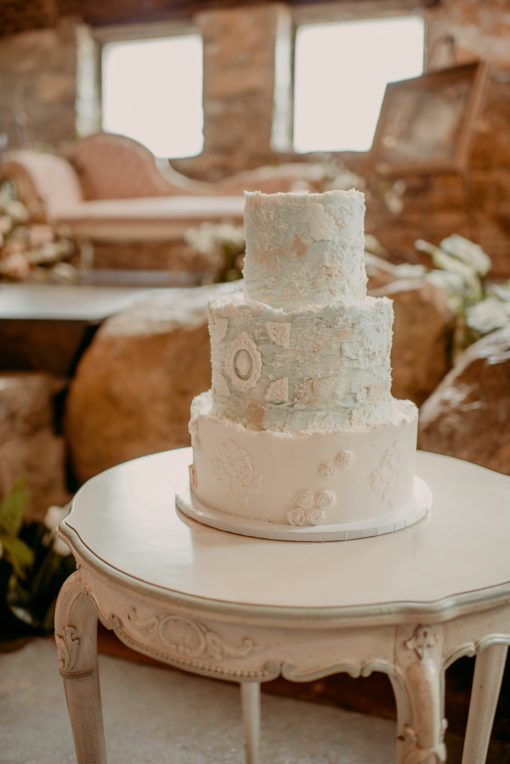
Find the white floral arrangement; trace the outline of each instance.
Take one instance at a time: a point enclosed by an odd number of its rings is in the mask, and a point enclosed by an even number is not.
[[[61,237],[55,229],[46,222],[38,210],[30,208],[17,198],[17,192],[14,184],[5,180],[0,186],[0,278],[12,281],[43,281],[64,282],[73,281],[76,276],[76,269],[66,261],[75,251],[75,245],[69,240]]]
[[[226,223],[217,224],[206,222],[200,225],[187,230],[184,237],[187,244],[197,252],[206,257],[210,264],[210,272],[204,281],[233,281],[240,278],[243,264],[243,259],[245,248],[244,227]]]
[[[486,278],[491,266],[491,260],[481,246],[457,234],[454,234],[442,240],[438,247],[419,239],[415,244],[417,249],[430,255],[436,268],[425,272],[425,278],[430,282],[440,287],[445,293],[449,304],[457,315],[457,326],[454,352],[459,352],[484,335],[508,325],[510,321],[510,280],[500,284],[486,285]]]

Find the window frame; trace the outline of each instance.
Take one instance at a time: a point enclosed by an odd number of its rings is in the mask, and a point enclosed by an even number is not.
[[[180,37],[192,34],[198,35],[202,40],[202,49],[204,45],[202,31],[190,20],[177,20],[136,24],[122,24],[95,28],[92,33],[96,45],[97,77],[96,85],[97,89],[99,130],[104,131],[103,112],[103,51],[105,46],[111,43],[133,42],[154,39],[167,39],[171,37]],[[203,79],[205,76],[203,54],[202,61]],[[204,129],[205,127],[205,112],[204,114]]]
[[[319,149],[303,153],[297,152],[294,147],[295,131],[295,119],[294,115],[296,87],[296,43],[298,28],[302,26],[306,26],[369,20],[395,18],[400,18],[408,16],[421,16],[424,24],[423,73],[426,74],[427,52],[427,28],[425,12],[426,2],[421,6],[407,0],[395,0],[386,4],[382,9],[380,0],[369,0],[358,2],[351,0],[344,3],[321,3],[314,5],[306,5],[294,8],[292,14],[291,83],[291,96],[289,106],[291,115],[290,136],[290,152],[304,156],[317,153],[338,154],[355,154],[361,157],[369,155],[371,150],[361,151],[353,149],[323,151]]]

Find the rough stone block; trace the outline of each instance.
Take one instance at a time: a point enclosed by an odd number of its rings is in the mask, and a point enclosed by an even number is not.
[[[236,285],[222,284],[216,286],[155,292],[105,322],[82,357],[68,395],[65,424],[74,474],[80,482],[115,464],[146,454],[189,445],[188,420],[192,397],[210,387],[210,349],[207,325],[207,307],[210,297],[235,289]]]
[[[424,404],[421,410],[419,430],[419,448],[464,459],[497,471],[510,475],[510,327],[506,327],[484,337],[467,349],[458,360],[454,367]]]
[[[420,279],[395,281],[371,293],[376,296],[387,296],[393,300],[395,316],[392,356],[393,379],[392,392],[395,397],[413,400],[418,406],[431,394],[450,368],[449,349],[453,324],[453,313],[448,306],[443,292],[435,286]]]
[[[0,372],[0,499],[6,495],[20,476],[26,475],[30,491],[30,503],[27,519],[42,519],[51,504],[64,504],[70,499],[66,486],[66,449],[63,437],[55,432],[55,415],[54,395],[63,389],[62,381],[44,374],[16,372]]]

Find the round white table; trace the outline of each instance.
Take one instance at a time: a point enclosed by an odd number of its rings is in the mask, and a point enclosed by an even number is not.
[[[365,677],[375,670],[388,673],[395,693],[398,719],[397,760],[400,764],[434,764],[445,760],[444,670],[461,655],[477,656],[462,764],[479,764],[485,760],[510,634],[510,478],[453,458],[419,452],[417,473],[430,485],[434,500],[431,516],[413,526],[385,536],[338,542],[285,542],[257,539],[216,530],[181,516],[175,509],[175,492],[191,460],[190,448],[143,457],[113,468],[91,479],[81,489],[59,531],[74,553],[78,568],[60,590],[55,621],[60,670],[64,680],[78,763],[95,764],[106,760],[97,664],[97,618],[131,648],[191,672],[240,682],[248,763],[259,762],[260,683],[281,676],[301,682],[339,672]]]

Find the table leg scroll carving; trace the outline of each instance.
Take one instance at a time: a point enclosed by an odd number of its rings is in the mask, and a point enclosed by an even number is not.
[[[462,764],[485,764],[494,717],[498,700],[508,647],[500,644],[495,644],[486,648],[478,654],[476,660],[464,747]]]
[[[105,764],[106,758],[97,659],[97,613],[81,584],[79,570],[64,583],[58,598],[55,615],[55,638],[57,646],[60,672],[63,678],[67,704],[72,728],[78,764]]]
[[[245,738],[246,764],[259,764],[260,758],[260,683],[256,682],[245,682],[241,684],[241,694],[242,710]]]
[[[446,761],[446,748],[444,742],[446,721],[443,717],[443,697],[444,687],[440,636],[427,626],[418,625],[411,634],[405,627],[398,629],[396,655],[397,677],[392,679],[397,703],[398,729],[398,746],[397,761],[401,764],[439,764]]]

